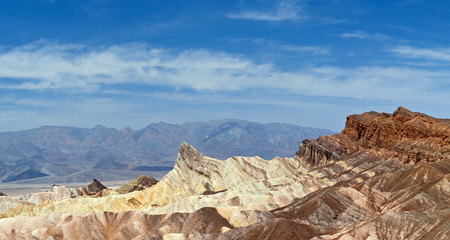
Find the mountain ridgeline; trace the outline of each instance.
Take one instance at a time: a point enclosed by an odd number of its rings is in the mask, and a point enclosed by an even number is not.
[[[345,128],[340,133],[303,141],[294,157],[265,160],[258,157],[246,157],[238,156],[220,160],[205,156],[192,146],[185,142],[180,145],[176,162],[172,170],[159,181],[148,176],[142,176],[130,181],[118,189],[107,189],[98,181],[78,189],[55,186],[45,192],[28,194],[16,199],[0,196],[0,239],[184,239],[222,240],[234,239],[301,240],[317,239],[326,240],[421,239],[450,240],[450,120],[435,118],[400,107],[392,113],[370,112],[348,116]]]
[[[276,156],[285,157],[291,157],[302,140],[332,134],[329,130],[302,127],[288,124],[275,123],[265,124],[256,123],[239,120],[215,120],[207,122],[191,122],[178,125],[161,122],[149,125],[145,128],[136,131],[130,128],[126,128],[119,130],[104,127],[99,125],[91,129],[85,128],[46,126],[35,129],[16,132],[6,132],[0,133],[0,181],[14,181],[37,177],[47,176],[49,182],[62,182],[87,181],[102,174],[102,180],[119,180],[119,175],[129,179],[132,173],[138,176],[137,172],[150,171],[170,171],[177,157],[177,149],[180,144],[185,141],[190,143],[206,154],[215,158],[224,159],[233,156],[259,156],[265,159],[271,159]],[[23,174],[25,172],[34,174]]]

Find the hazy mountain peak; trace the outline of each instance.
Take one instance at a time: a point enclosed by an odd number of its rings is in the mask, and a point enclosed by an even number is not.
[[[20,159],[27,159],[35,164],[27,163],[17,167],[14,174],[12,168],[5,169],[0,175],[0,180],[19,174],[20,168],[24,171],[31,169],[39,172],[42,167],[51,176],[43,179],[60,179],[63,183],[67,174],[73,179],[91,180],[92,174],[83,174],[87,171],[101,170],[105,173],[109,171],[112,178],[120,177],[111,173],[115,171],[124,171],[134,169],[150,169],[149,166],[173,166],[177,156],[177,149],[183,141],[188,142],[209,156],[224,159],[233,156],[253,156],[258,155],[269,160],[276,156],[291,157],[302,140],[333,133],[327,130],[306,128],[288,124],[264,124],[234,119],[217,119],[206,122],[190,122],[182,124],[172,124],[164,122],[153,123],[142,129],[135,131],[129,127],[119,130],[98,125],[91,129],[85,128],[45,126],[20,132],[0,133],[0,156],[12,161],[11,166],[17,166],[13,163]]]
[[[93,128],[91,129],[96,130],[101,130],[112,129],[114,128],[108,128],[102,125],[99,124],[97,125]]]

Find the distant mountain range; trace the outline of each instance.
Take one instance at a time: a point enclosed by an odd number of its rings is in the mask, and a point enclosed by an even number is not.
[[[178,148],[183,141],[187,142],[209,156],[221,159],[225,159],[232,156],[259,156],[265,159],[271,159],[276,156],[285,157],[292,157],[303,139],[312,139],[322,135],[332,134],[330,130],[303,127],[287,124],[275,123],[263,124],[238,120],[231,120],[225,119],[206,122],[191,122],[178,125],[161,122],[149,125],[145,128],[136,131],[130,128],[126,128],[119,130],[104,127],[99,125],[91,129],[85,128],[46,126],[35,129],[16,132],[0,132],[0,180],[4,182],[40,177],[51,182],[77,182],[90,181],[92,176],[106,180],[128,179],[145,171],[167,171],[171,169],[176,159]]]
[[[256,157],[236,157],[220,160],[205,156],[187,143],[181,144],[174,168],[159,181],[145,175],[130,181],[119,188],[108,188],[97,180],[81,188],[54,185],[44,192],[27,193],[15,199],[11,197],[0,197],[0,239],[200,239],[205,240],[246,239],[294,240],[317,239],[339,239],[354,240],[369,239],[450,240],[450,119],[439,119],[400,107],[392,113],[367,112],[348,116],[345,126],[341,133],[304,140],[293,158],[275,158],[269,161]],[[8,196],[18,193],[7,191]],[[17,188],[27,188],[21,184]]]

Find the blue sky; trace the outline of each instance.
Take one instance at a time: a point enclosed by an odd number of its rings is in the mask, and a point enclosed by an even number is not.
[[[62,0],[17,0],[0,2],[0,131],[12,131],[48,125],[65,125],[91,128],[98,124],[119,129],[128,126],[138,130],[153,122],[180,123],[190,121],[204,121],[220,118],[235,118],[261,122],[284,122],[339,131],[343,128],[346,115],[368,111],[393,112],[399,105],[437,117],[450,119],[450,3],[446,1],[346,1],[342,0],[304,1],[285,0],[277,1],[178,1]]]

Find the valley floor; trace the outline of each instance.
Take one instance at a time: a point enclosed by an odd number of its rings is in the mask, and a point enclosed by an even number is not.
[[[21,196],[25,194],[33,193],[44,192],[51,189],[52,185],[46,184],[28,184],[6,183],[0,183],[0,191],[6,195],[11,198],[16,198]],[[101,182],[110,189],[115,189],[121,186],[128,181],[122,180],[120,181],[111,181]],[[62,185],[68,187],[76,188],[80,187],[85,186],[91,182],[80,182],[78,183],[62,183],[56,185]]]

